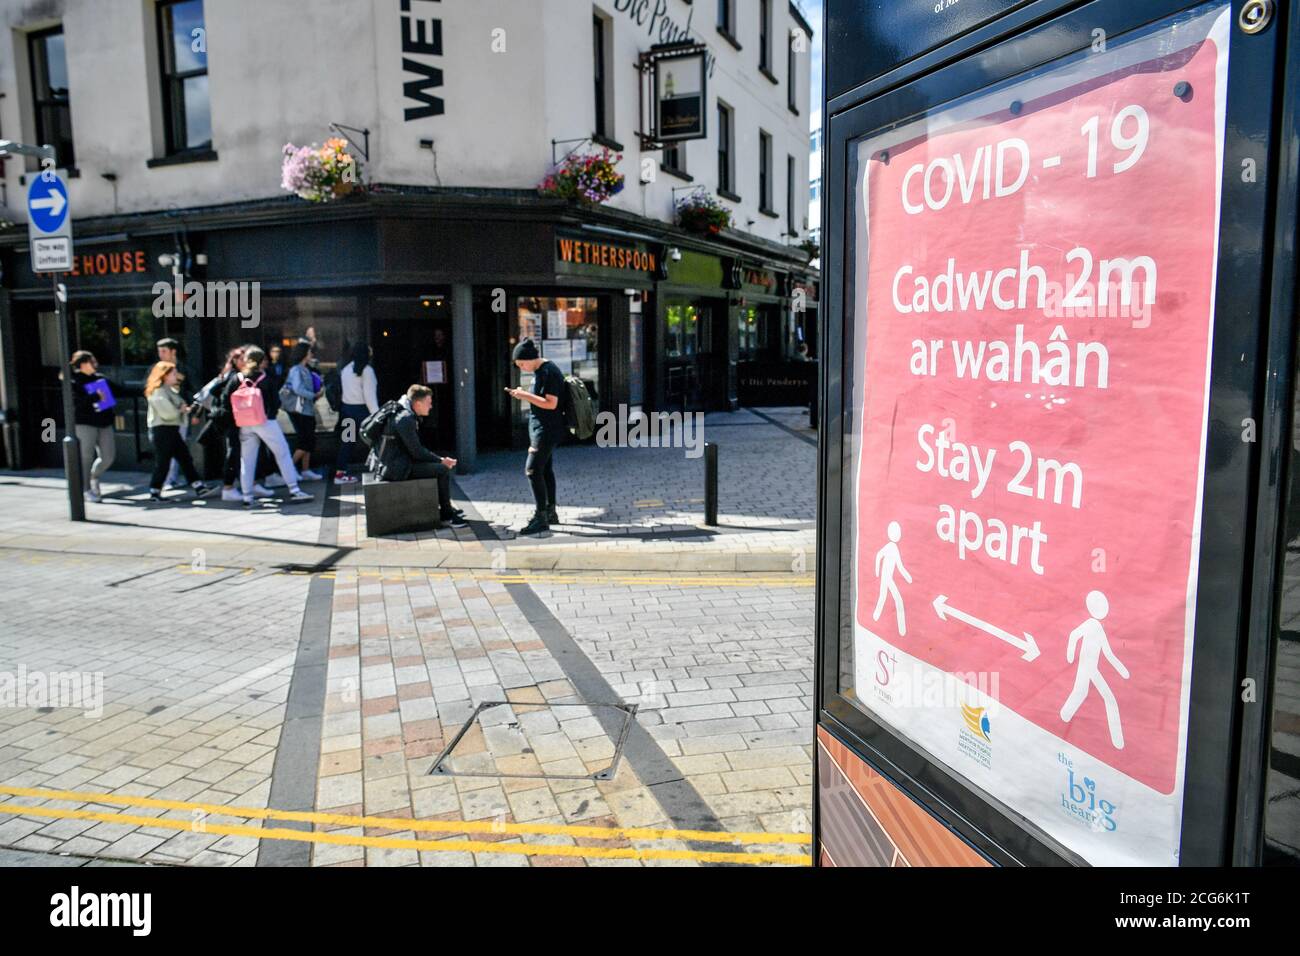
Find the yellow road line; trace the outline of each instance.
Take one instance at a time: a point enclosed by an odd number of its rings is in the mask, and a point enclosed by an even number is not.
[[[770,832],[736,832],[643,828],[622,828],[559,824],[509,823],[490,821],[443,821],[334,814],[312,811],[288,811],[265,808],[245,808],[214,804],[166,800],[148,797],[6,786],[0,786],[0,794],[72,802],[106,804],[190,812],[197,810],[216,816],[236,817],[432,832],[555,835],[602,839],[625,838],[630,839],[683,840],[702,842],[722,842],[740,844],[807,844],[810,839],[809,834]]]
[[[180,820],[90,811],[68,810],[0,804],[0,813],[59,819],[94,820],[100,822],[247,837],[340,845],[413,850],[428,852],[463,852],[534,856],[559,856],[601,859],[672,860],[720,863],[811,865],[811,857],[806,854],[751,853],[597,847],[553,846],[534,844],[512,844],[457,840],[425,840],[340,834],[217,824],[197,824]]]

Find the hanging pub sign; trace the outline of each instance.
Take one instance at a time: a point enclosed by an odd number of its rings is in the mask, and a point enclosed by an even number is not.
[[[707,68],[707,49],[701,45],[692,45],[679,52],[656,56],[654,74],[654,139],[660,142],[677,142],[706,138],[707,92],[706,84]]]

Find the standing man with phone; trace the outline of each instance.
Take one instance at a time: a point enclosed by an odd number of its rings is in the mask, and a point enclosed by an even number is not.
[[[513,398],[530,403],[529,434],[529,447],[525,470],[533,492],[536,508],[533,518],[519,531],[520,535],[537,535],[549,531],[550,525],[560,523],[556,507],[556,482],[553,464],[553,452],[567,434],[561,405],[566,387],[563,375],[555,364],[542,358],[534,341],[528,337],[517,343],[511,358],[520,371],[533,374],[532,392],[517,388],[507,388],[506,392]]]

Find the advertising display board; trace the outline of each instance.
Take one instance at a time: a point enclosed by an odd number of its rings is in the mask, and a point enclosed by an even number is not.
[[[1223,160],[1229,10],[1216,3],[1109,41],[855,143],[854,381],[853,664],[844,695],[983,793],[1092,864],[1174,865],[1179,861]]]

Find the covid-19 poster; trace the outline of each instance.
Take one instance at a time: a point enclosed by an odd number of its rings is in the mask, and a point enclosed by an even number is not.
[[[1095,36],[1091,48],[856,144],[854,316],[854,696],[861,706],[982,791],[1093,864],[1173,865],[1178,861],[1200,529],[1223,147],[1229,12],[1213,4],[1127,37]]]

